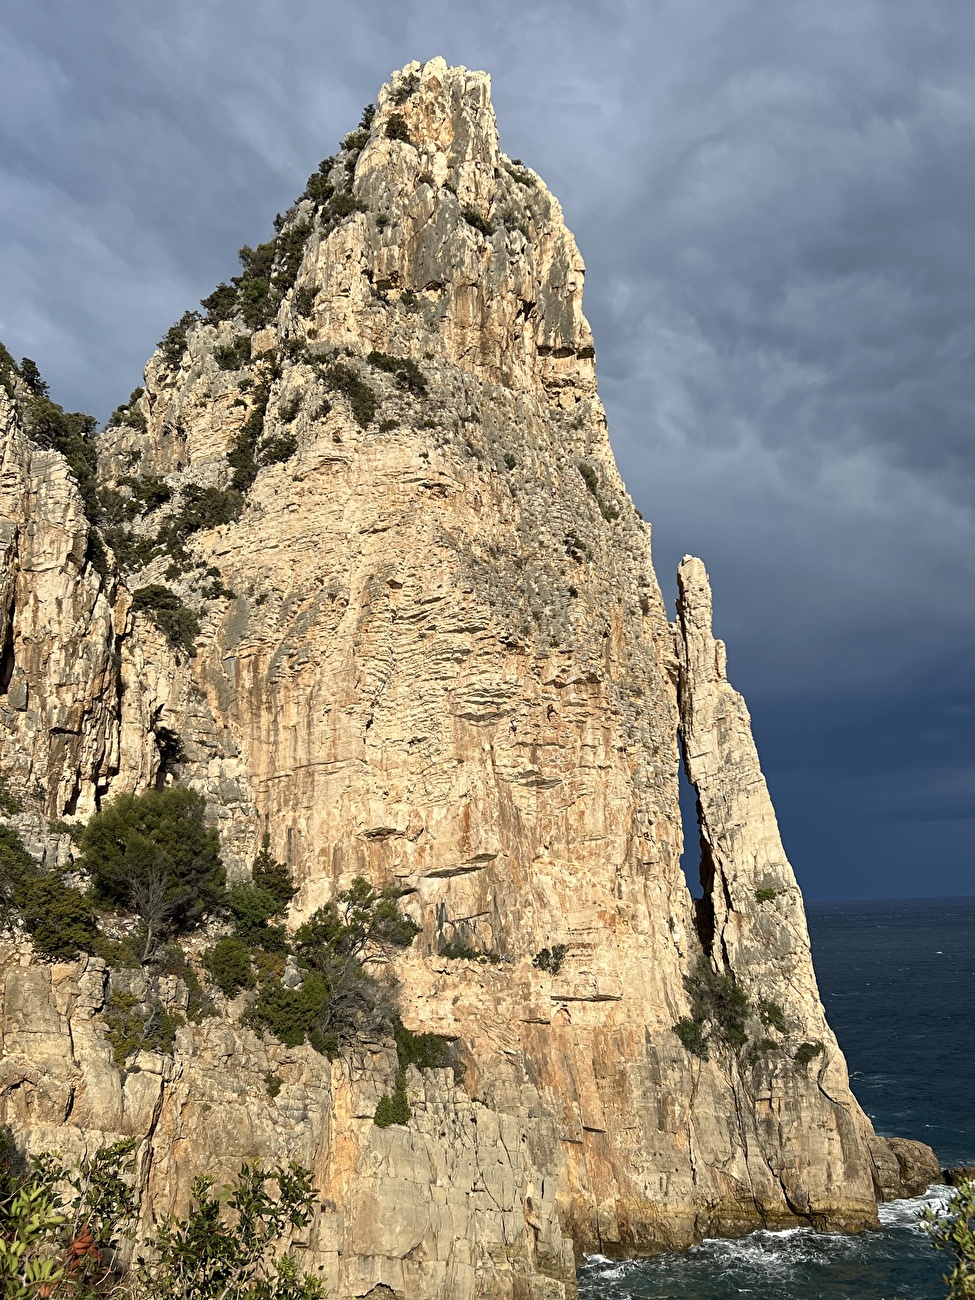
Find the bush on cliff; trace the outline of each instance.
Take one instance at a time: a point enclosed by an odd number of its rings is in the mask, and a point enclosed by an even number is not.
[[[77,888],[67,884],[59,871],[43,871],[30,855],[17,835],[10,827],[0,825],[0,920],[8,926],[18,919],[29,935],[36,952],[46,958],[59,961],[73,960],[82,952],[92,952],[97,945],[98,928],[91,900]]]
[[[149,790],[140,795],[123,794],[91,818],[82,837],[82,865],[90,873],[95,897],[102,905],[135,914],[139,919],[142,960],[148,960],[167,935],[188,932],[225,904],[225,875],[220,859],[217,832],[205,825],[205,802],[199,794],[183,787],[173,786],[160,790]]]

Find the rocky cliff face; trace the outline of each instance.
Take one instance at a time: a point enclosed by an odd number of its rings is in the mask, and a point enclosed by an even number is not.
[[[649,531],[628,499],[610,449],[582,304],[583,264],[556,202],[536,175],[500,153],[487,76],[434,61],[405,68],[379,94],[375,114],[317,174],[233,306],[187,322],[148,363],[144,393],[100,442],[100,480],[116,510],[139,498],[100,573],[87,557],[89,525],[63,460],[30,444],[10,403],[3,404],[3,771],[11,791],[49,818],[84,819],[106,796],[177,778],[205,794],[231,871],[245,875],[263,826],[300,885],[296,920],[360,876],[401,889],[422,934],[396,962],[403,1022],[456,1039],[467,1073],[410,1071],[411,1125],[379,1129],[371,1118],[396,1066],[382,1043],[343,1064],[264,1042],[226,1015],[180,1031],[173,1059],[143,1053],[138,1071],[117,1072],[100,1023],[108,977],[100,962],[44,967],[21,945],[6,949],[0,1113],[34,1145],[82,1150],[120,1132],[144,1135],[140,1172],[158,1209],[182,1202],[197,1172],[229,1171],[242,1157],[297,1158],[313,1166],[328,1207],[306,1243],[336,1295],[560,1297],[574,1293],[574,1254],[652,1252],[716,1234],[803,1223],[849,1230],[876,1222],[876,1193],[897,1194],[910,1161],[872,1135],[819,1002],[800,896],[781,844],[742,701],[725,680],[723,647],[711,637],[708,579],[699,560],[682,564],[677,624],[669,625],[651,563]],[[690,1050],[674,1024],[698,1024],[713,982],[732,975],[750,999],[741,1043]],[[679,747],[700,803],[704,898],[695,908],[680,870]],[[130,594],[163,583],[200,617],[195,655],[171,643]],[[567,950],[560,970],[539,970],[532,958],[558,944]],[[439,956],[448,943],[498,958],[490,963]],[[275,1099],[262,1083],[269,1070],[284,1082]]]

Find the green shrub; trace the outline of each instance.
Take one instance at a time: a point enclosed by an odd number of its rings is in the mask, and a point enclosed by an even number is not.
[[[344,393],[349,403],[351,414],[360,427],[366,428],[374,418],[379,402],[376,393],[358,374],[352,367],[337,361],[325,371],[325,380],[332,388]]]
[[[205,802],[199,794],[178,785],[162,789],[121,795],[92,816],[82,838],[81,864],[90,874],[96,899],[105,905],[135,913],[148,929],[147,948],[165,934],[188,932],[225,904],[225,875],[220,859],[217,832],[205,825]]]
[[[202,319],[197,311],[188,311],[183,314],[178,322],[171,326],[158,345],[162,352],[164,364],[171,370],[179,366],[187,347],[187,338],[189,329]]]
[[[286,910],[272,892],[251,882],[239,882],[230,887],[227,898],[228,906],[235,923],[235,935],[251,950],[257,948],[274,952],[286,952],[288,948],[286,933],[281,925],[270,925],[273,918],[282,916]]]
[[[214,358],[220,369],[230,371],[241,369],[249,363],[251,358],[251,337],[247,334],[239,334],[230,343],[214,347]]]
[[[755,898],[757,903],[761,904],[774,900],[777,896],[777,890],[773,888],[763,888],[755,890]]]
[[[499,964],[501,959],[496,952],[478,950],[465,943],[452,940],[440,945],[438,955],[449,960],[466,960],[475,961],[481,964]]]
[[[397,112],[392,112],[387,120],[385,128],[385,134],[387,138],[409,144],[413,143],[410,136],[407,124],[403,115]]]
[[[230,936],[220,940],[207,951],[204,961],[207,969],[214,982],[227,998],[233,998],[242,990],[253,988],[256,982],[251,963],[248,946],[238,936]]]
[[[137,588],[133,593],[132,606],[133,613],[145,613],[168,640],[173,649],[184,652],[189,658],[195,656],[195,644],[200,632],[199,620],[193,611],[183,603],[178,595],[162,584],[155,583]]]
[[[532,964],[535,968],[555,975],[559,973],[561,969],[568,952],[568,947],[564,944],[555,944],[552,949],[544,948],[533,958]]]
[[[301,317],[309,317],[312,313],[317,295],[316,289],[309,285],[303,285],[294,294],[292,303],[295,314]]]
[[[171,543],[176,542],[181,544],[187,537],[198,531],[227,524],[238,520],[243,508],[243,499],[240,491],[234,488],[222,489],[211,486],[203,487],[192,484],[183,488],[178,509],[169,523],[167,533]]]
[[[133,1177],[135,1138],[98,1150],[75,1170],[67,1169],[50,1153],[26,1161],[17,1155],[8,1186],[0,1189],[0,1291],[6,1300],[67,1300],[124,1295],[132,1300],[323,1300],[322,1283],[302,1272],[294,1256],[281,1253],[284,1240],[311,1223],[316,1201],[308,1170],[292,1163],[287,1169],[266,1169],[258,1162],[245,1162],[230,1186],[213,1196],[212,1181],[204,1176],[193,1181],[191,1205],[185,1218],[169,1217],[149,1235],[129,1271],[122,1263],[128,1252],[118,1250],[122,1240],[134,1238],[137,1222],[147,1219],[140,1205],[140,1184]]]
[[[91,900],[78,889],[67,884],[59,871],[43,872],[28,852],[17,834],[11,827],[0,825],[0,921],[6,925],[18,918],[29,934],[36,953],[51,960],[68,961],[77,958],[80,952],[92,952],[97,944],[98,928]]]
[[[271,1072],[264,1074],[264,1081],[267,1094],[270,1099],[275,1100],[280,1093],[282,1088],[282,1082],[280,1078]]]
[[[376,1108],[374,1123],[379,1127],[387,1127],[394,1124],[407,1124],[411,1116],[406,1089],[406,1071],[411,1064],[419,1070],[445,1068],[453,1066],[452,1045],[448,1039],[432,1033],[415,1033],[407,1029],[397,1017],[393,1023],[394,1040],[396,1047],[398,1067],[393,1094],[382,1096]]]
[[[400,358],[372,350],[366,357],[367,362],[374,367],[394,376],[398,387],[403,389],[418,397],[425,397],[429,393],[426,380],[416,362],[409,358]]]
[[[356,199],[350,194],[344,191],[340,191],[333,196],[329,202],[325,211],[326,218],[332,221],[339,221],[354,213],[366,210],[365,205]]]
[[[594,499],[603,517],[610,523],[620,517],[620,511],[617,507],[606,502],[601,493],[598,475],[593,466],[585,461],[578,461],[577,466],[588,490]]]
[[[405,1081],[401,1083],[397,1078],[397,1085],[392,1095],[383,1095],[378,1102],[374,1117],[374,1122],[377,1127],[385,1128],[394,1125],[406,1125],[411,1117],[411,1113],[405,1087]]]
[[[293,397],[279,408],[279,417],[283,423],[288,424],[292,423],[296,418],[300,411],[302,403],[302,399],[300,394]]]
[[[270,836],[266,831],[262,840],[262,846],[252,866],[252,881],[255,886],[269,894],[274,900],[280,914],[285,912],[298,891],[294,885],[287,867],[274,859],[270,852]]]
[[[39,394],[31,399],[24,412],[26,430],[32,441],[42,448],[55,451],[63,456],[78,485],[88,519],[94,524],[101,518],[96,488],[97,454],[95,442],[96,419],[82,412],[66,413],[60,405]]]
[[[680,1040],[687,1051],[703,1060],[709,1060],[709,1046],[707,1037],[704,1033],[702,1025],[697,1021],[685,1017],[673,1026],[673,1030]]]
[[[738,1052],[747,1042],[746,1022],[750,1011],[749,999],[731,972],[722,975],[714,972],[706,958],[702,954],[698,958],[693,975],[684,977],[683,983],[691,999],[691,1019],[683,1018],[674,1029],[687,1049],[695,1054],[707,1059],[707,1040],[703,1026],[709,1022],[718,1041]]]
[[[794,1054],[794,1060],[798,1068],[805,1069],[811,1062],[816,1057],[824,1053],[824,1044],[820,1041],[814,1042],[804,1042],[799,1046]]]
[[[975,1294],[975,1181],[967,1179],[951,1190],[946,1204],[935,1210],[929,1207],[925,1209],[922,1219],[922,1228],[929,1236],[935,1249],[946,1251],[952,1259],[952,1267],[942,1280],[949,1285],[949,1300],[970,1300]]]
[[[201,301],[201,305],[206,309],[206,321],[210,324],[217,324],[231,319],[236,315],[238,308],[238,293],[236,288],[225,283],[220,283],[213,292]]]
[[[470,205],[464,205],[461,210],[461,215],[466,223],[484,235],[489,236],[494,233],[494,227],[490,220],[481,215],[476,208]]]
[[[401,82],[392,95],[393,103],[398,106],[402,106],[419,88],[419,79],[417,75],[412,73],[405,77]]]
[[[253,1028],[267,1031],[291,1048],[307,1041],[316,1050],[332,1058],[365,1035],[375,1035],[389,1024],[392,1013],[386,987],[361,964],[369,950],[386,951],[411,944],[419,928],[397,912],[397,890],[376,891],[360,877],[333,902],[315,912],[294,934],[294,949],[303,980],[301,988],[285,988],[278,972],[270,973],[262,980],[257,997],[243,1020]]]
[[[181,1017],[167,1011],[157,999],[153,998],[146,1004],[140,1004],[132,994],[119,992],[110,997],[105,1009],[106,1037],[112,1046],[114,1063],[119,1069],[123,1068],[129,1057],[139,1051],[148,1051],[171,1055],[175,1044],[176,1031],[183,1022]]]
[[[787,1035],[790,1031],[784,1012],[780,1004],[771,1000],[763,999],[758,1002],[758,1012],[762,1023],[774,1029],[783,1035]]]
[[[360,152],[365,146],[369,138],[369,133],[368,129],[360,128],[349,133],[343,138],[342,145],[345,150],[356,153]]]

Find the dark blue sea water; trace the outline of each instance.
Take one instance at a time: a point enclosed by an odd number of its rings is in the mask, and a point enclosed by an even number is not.
[[[921,1138],[936,1149],[943,1166],[975,1162],[975,898],[810,904],[808,910],[815,963],[828,1016],[848,1060],[855,1094],[881,1134]],[[621,1264],[593,1258],[580,1273],[580,1291],[587,1300],[725,1300],[743,1296],[759,1300],[943,1300],[946,1259],[933,1250],[916,1222],[924,1205],[941,1202],[947,1189],[933,1188],[924,1199],[895,1202],[881,1209],[882,1230],[846,1237],[803,1230],[755,1234],[737,1241],[708,1241],[685,1252]]]

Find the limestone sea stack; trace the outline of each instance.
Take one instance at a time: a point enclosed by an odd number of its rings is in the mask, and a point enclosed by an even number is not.
[[[123,1134],[140,1137],[139,1176],[156,1213],[183,1206],[198,1173],[230,1177],[244,1157],[309,1164],[325,1206],[302,1244],[334,1297],[569,1298],[583,1253],[646,1254],[767,1226],[853,1230],[877,1223],[877,1202],[937,1177],[937,1161],[918,1144],[880,1140],[857,1103],[818,994],[800,893],[783,848],[742,699],[728,683],[703,563],[683,561],[676,623],[669,622],[651,560],[650,531],[626,493],[610,448],[583,299],[584,265],[557,202],[535,171],[501,153],[487,76],[436,59],[398,71],[263,246],[243,251],[244,272],[172,329],[146,366],[144,386],[99,437],[90,475],[32,432],[16,381],[0,394],[0,728],[0,762],[11,821],[41,863],[71,862],[68,832],[118,795],[179,782],[204,796],[230,878],[245,878],[264,835],[299,887],[290,918],[295,925],[358,878],[398,889],[420,935],[391,961],[403,1024],[453,1040],[464,1070],[407,1070],[410,1121],[380,1128],[373,1116],[397,1069],[392,1043],[376,1040],[333,1062],[306,1045],[291,1049],[238,1023],[246,998],[218,1002],[218,1015],[180,1026],[172,1054],[144,1051],[119,1070],[104,1033],[111,991],[146,996],[146,973],[110,971],[99,957],[44,963],[16,933],[3,944],[0,1116],[29,1147],[77,1156]],[[703,899],[693,902],[681,872],[680,762],[699,796]],[[165,1005],[186,1008],[186,984],[175,974],[155,981]],[[152,606],[162,587],[173,599],[168,623]]]

